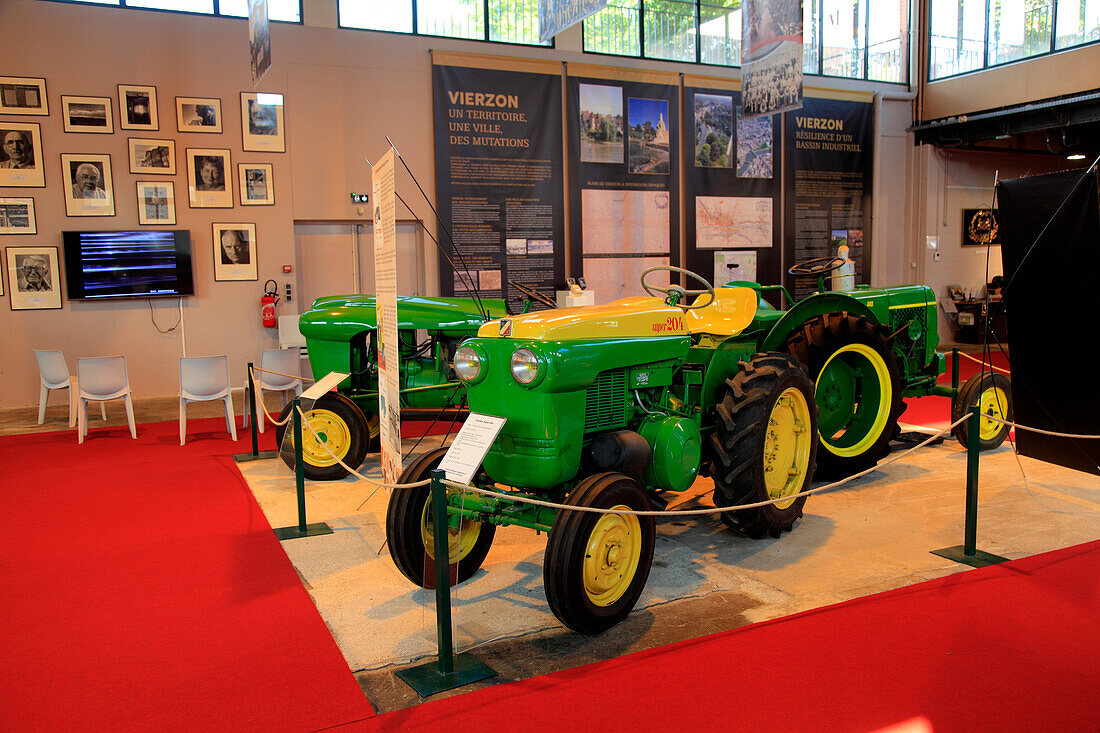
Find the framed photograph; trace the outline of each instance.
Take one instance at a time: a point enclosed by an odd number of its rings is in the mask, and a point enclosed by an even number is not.
[[[0,179],[0,187],[45,187],[45,182],[40,126],[36,123],[28,123],[0,121]]]
[[[129,158],[129,169],[130,173],[147,174],[157,174],[174,175],[176,171],[175,141],[166,139],[152,139],[128,138]]]
[[[126,85],[118,84],[118,92],[121,129],[155,131],[159,130],[159,121],[156,90],[156,86]]]
[[[963,224],[962,247],[972,247],[1000,246],[998,211],[987,209],[963,209]]]
[[[223,132],[220,98],[205,98],[175,97],[178,132],[219,133]]]
[[[228,170],[231,174],[230,151],[226,149],[210,149],[186,148],[186,162],[188,182],[189,204],[191,208],[232,208],[233,202],[231,180],[226,174]]]
[[[45,78],[0,77],[0,114],[49,116]]]
[[[240,201],[241,205],[274,205],[273,172],[272,164],[243,164],[238,164]]]
[[[58,309],[62,307],[58,247],[7,247],[6,252],[10,304],[11,310]]]
[[[110,156],[106,154],[61,154],[62,173],[65,180],[64,189],[67,216],[115,216],[115,209]]]
[[[34,202],[32,198],[0,198],[0,234],[37,234],[34,206]]]
[[[61,99],[65,132],[88,133],[114,133],[111,101],[109,97],[90,97],[68,96],[63,95]]]
[[[138,222],[142,225],[176,225],[174,189],[174,183],[170,181],[136,181],[137,192]]]
[[[215,281],[258,281],[256,227],[255,223],[213,223],[213,253]]]
[[[241,110],[243,147],[244,151],[285,152],[283,94],[241,92]]]

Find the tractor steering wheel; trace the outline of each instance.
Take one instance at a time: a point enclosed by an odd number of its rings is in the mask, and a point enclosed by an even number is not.
[[[529,299],[538,302],[551,308],[557,308],[557,304],[547,296],[534,289],[522,284],[509,279],[508,284],[517,290]]]
[[[788,273],[792,275],[803,276],[822,276],[837,270],[844,265],[846,261],[839,257],[821,257],[803,261],[793,265],[788,269]]]
[[[676,306],[686,310],[701,308],[711,305],[716,297],[713,285],[697,274],[682,268],[670,266],[655,266],[645,269],[641,276],[641,285],[646,292],[655,297],[664,296],[667,304]],[[666,288],[649,285],[646,281],[648,274],[657,271],[673,272],[687,275],[705,286],[703,290],[690,290],[677,285],[670,285]],[[708,293],[711,298],[704,303],[697,303],[689,305],[684,302],[689,295],[703,295]]]

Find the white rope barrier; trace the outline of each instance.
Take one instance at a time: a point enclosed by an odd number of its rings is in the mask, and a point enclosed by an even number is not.
[[[267,410],[262,397],[262,391],[253,389],[253,393],[252,398],[255,403],[259,405],[266,418],[276,426],[281,426],[285,425],[290,421],[291,417],[289,412],[286,418],[280,421],[273,417]],[[284,375],[280,373],[253,367],[251,369],[284,376],[292,377],[292,375]],[[252,380],[252,384],[255,385],[255,374],[250,374]]]
[[[1071,433],[1052,431],[1031,427],[1021,425],[1017,423],[1008,421],[989,414],[982,414],[981,418],[1013,427],[1018,430],[1037,433],[1050,436],[1077,439],[1100,439],[1100,435],[1092,435]]]
[[[983,365],[983,367],[988,367],[993,370],[1006,374],[1011,374],[1010,370],[1005,369],[986,362],[968,354],[959,352],[959,355],[970,360]]]

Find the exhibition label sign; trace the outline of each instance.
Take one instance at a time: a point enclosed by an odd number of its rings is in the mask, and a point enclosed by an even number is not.
[[[378,363],[380,438],[384,481],[395,484],[402,470],[400,417],[399,340],[397,314],[397,274],[395,184],[395,152],[392,147],[372,167],[373,220],[375,260],[375,300],[377,320],[376,346]]]
[[[433,66],[437,196],[439,216],[453,238],[453,243],[440,231],[441,292],[446,295],[506,298],[515,309],[520,308],[524,296],[508,283],[514,281],[553,297],[556,284],[564,282],[564,211],[560,76],[556,75],[441,65]]]
[[[742,63],[741,76],[744,116],[750,118],[798,108],[802,103],[803,75],[803,17],[802,0],[745,0],[742,7]]]

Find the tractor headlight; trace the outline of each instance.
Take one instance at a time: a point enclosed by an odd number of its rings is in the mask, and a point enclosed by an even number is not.
[[[528,348],[520,348],[513,353],[510,364],[511,371],[514,378],[518,383],[528,386],[532,385],[538,381],[543,372],[541,361],[534,351]]]
[[[472,383],[478,380],[482,373],[482,358],[476,350],[468,346],[463,346],[456,351],[454,359],[454,371],[463,382]]]

